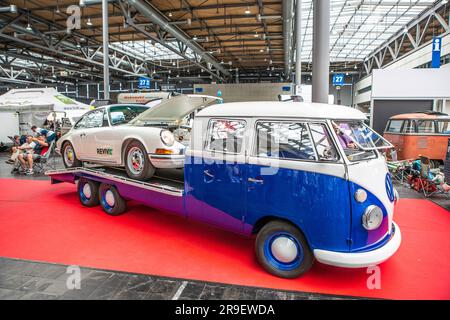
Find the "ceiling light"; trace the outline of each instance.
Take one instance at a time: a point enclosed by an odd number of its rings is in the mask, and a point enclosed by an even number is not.
[[[172,12],[169,12],[168,15],[170,17],[172,17]]]
[[[255,38],[259,36],[257,32],[256,32],[254,36]]]
[[[248,6],[245,11],[244,10],[245,14],[249,15],[251,12],[249,8]]]
[[[354,69],[356,70],[357,69],[357,65],[355,63]]]
[[[30,23],[28,23],[26,29],[26,30],[30,31],[34,31],[33,30],[31,26]]]
[[[87,26],[92,26],[93,24],[90,18],[89,17],[86,23]]]
[[[194,34],[193,40],[196,41],[198,40],[197,36],[195,35]]]

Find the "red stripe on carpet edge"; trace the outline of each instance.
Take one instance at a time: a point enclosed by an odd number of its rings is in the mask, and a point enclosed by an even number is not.
[[[381,289],[369,290],[366,284],[368,276],[366,269],[345,269],[331,267],[316,263],[308,274],[293,280],[281,279],[268,274],[254,261],[253,240],[245,238],[201,224],[189,222],[182,218],[162,213],[139,204],[131,202],[127,213],[118,217],[109,217],[98,208],[85,208],[78,203],[74,185],[64,184],[51,186],[48,181],[39,181],[0,179],[0,256],[22,259],[82,266],[111,270],[258,287],[329,294],[399,299],[450,299],[450,251],[449,238],[450,216],[446,210],[426,200],[401,199],[396,209],[395,220],[401,228],[403,241],[399,251],[389,260],[381,265]]]

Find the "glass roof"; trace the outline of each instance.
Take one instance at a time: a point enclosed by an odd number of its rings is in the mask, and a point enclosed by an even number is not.
[[[422,12],[433,5],[436,1],[424,0],[331,0],[330,9],[330,60],[334,62],[359,61],[365,58],[392,36],[401,30]],[[176,61],[183,58],[160,44],[153,44],[150,40],[146,41],[134,41],[117,42],[110,44],[117,48],[122,49],[135,55],[151,61],[166,60]],[[302,0],[302,58],[304,62],[312,61],[312,29],[313,23],[312,0]],[[192,59],[192,51],[188,49],[186,55]],[[175,42],[167,42],[169,46],[177,47]]]
[[[150,40],[141,40],[137,41],[128,41],[116,42],[109,44],[115,48],[120,49],[143,59],[155,61],[162,60],[172,60],[183,59],[182,57],[159,43],[155,43]],[[176,49],[178,48],[176,42],[166,42],[167,45]],[[193,55],[192,51],[188,48],[185,54],[188,57],[192,59]]]
[[[401,30],[422,12],[434,4],[436,1],[424,0],[398,0],[394,1],[380,0],[332,0],[330,6],[330,60],[335,62],[342,61],[349,61],[362,60],[365,58],[392,36]],[[313,23],[312,0],[302,0],[302,57],[303,61],[312,61],[312,27]]]

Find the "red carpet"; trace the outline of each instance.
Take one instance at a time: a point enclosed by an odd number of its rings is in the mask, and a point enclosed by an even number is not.
[[[450,299],[450,212],[426,200],[401,199],[397,208],[395,219],[402,231],[403,243],[395,256],[381,265],[381,289],[369,290],[366,285],[368,275],[365,269],[345,269],[330,267],[316,263],[308,274],[300,278],[292,280],[281,279],[267,274],[255,261],[253,250],[253,241],[200,224],[188,223],[184,219],[162,213],[135,203],[130,203],[128,213],[118,217],[107,216],[100,208],[83,208],[78,201],[74,185],[62,184],[52,186],[46,181],[0,179],[0,256],[66,264],[73,264],[90,267],[242,285],[331,294],[399,299]]]

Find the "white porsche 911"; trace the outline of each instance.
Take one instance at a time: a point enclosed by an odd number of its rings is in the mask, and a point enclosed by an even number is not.
[[[114,167],[125,167],[127,174],[131,178],[143,181],[152,178],[156,168],[182,168],[184,164],[184,154],[190,131],[190,121],[193,113],[207,106],[217,103],[221,98],[202,95],[180,95],[171,99],[162,101],[159,105],[150,108],[138,105],[114,105],[97,108],[85,114],[73,127],[70,131],[59,139],[57,143],[57,149],[62,156],[65,167],[71,168],[82,166],[82,161]]]

